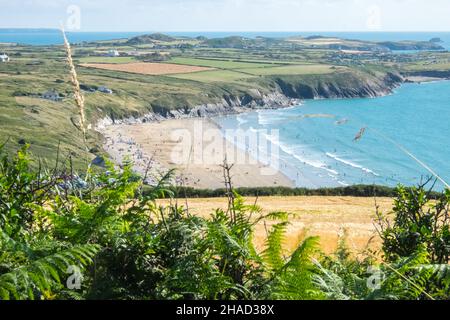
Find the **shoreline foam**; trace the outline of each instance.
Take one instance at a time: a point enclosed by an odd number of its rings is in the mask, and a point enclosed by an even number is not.
[[[223,187],[223,174],[221,149],[225,155],[233,154],[235,159],[246,159],[245,164],[235,160],[228,160],[229,165],[233,165],[232,174],[233,183],[235,187],[262,187],[277,186],[294,187],[293,181],[279,171],[271,175],[262,175],[263,170],[269,166],[255,160],[248,152],[240,149],[222,136],[208,141],[208,137],[202,137],[202,147],[205,153],[203,156],[209,155],[206,150],[211,150],[215,153],[203,161],[196,161],[195,151],[186,163],[177,163],[178,159],[173,158],[174,152],[180,147],[179,142],[174,137],[178,130],[193,134],[198,130],[198,123],[201,123],[202,131],[215,130],[221,134],[219,126],[209,119],[199,118],[188,118],[186,119],[175,119],[158,122],[135,124],[131,125],[119,124],[112,126],[107,126],[99,130],[106,138],[105,149],[117,163],[122,163],[127,154],[135,164],[134,169],[141,174],[145,174],[149,161],[152,167],[149,173],[154,177],[152,183],[157,180],[158,173],[166,172],[170,169],[176,169],[177,184],[197,188],[214,189]]]

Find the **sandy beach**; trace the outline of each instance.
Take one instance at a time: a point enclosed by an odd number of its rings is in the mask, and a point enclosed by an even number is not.
[[[247,152],[237,148],[221,135],[217,124],[207,119],[177,119],[150,123],[109,125],[100,130],[105,137],[105,149],[118,164],[128,157],[134,161],[136,171],[145,173],[150,163],[150,176],[156,177],[170,169],[176,169],[177,184],[199,188],[223,188],[223,171],[222,166],[224,154],[229,155],[228,162],[235,164],[232,170],[233,182],[236,187],[277,186],[293,186],[293,182],[279,172],[272,175],[261,174],[267,166],[252,159]],[[380,248],[380,241],[374,225],[375,213],[375,198],[341,197],[313,197],[261,197],[257,199],[250,197],[245,198],[247,203],[257,203],[262,209],[263,214],[275,211],[283,211],[291,214],[285,247],[292,250],[304,236],[319,236],[322,250],[330,254],[336,249],[339,238],[346,232],[348,245],[352,252],[357,253],[365,249],[369,242],[372,249]],[[176,200],[180,205],[188,207],[191,214],[207,217],[217,208],[227,209],[227,198],[210,198],[208,199],[182,199]],[[267,221],[256,226],[255,243],[258,249],[263,249],[267,231],[275,221]],[[380,198],[376,200],[382,212],[389,212],[392,208],[392,198]],[[169,200],[159,200],[160,205],[168,204]]]
[[[133,161],[135,170],[143,174],[150,168],[149,175],[154,180],[169,169],[176,169],[176,184],[198,188],[208,188],[213,189],[223,187],[223,162],[226,156],[228,165],[232,165],[232,179],[234,187],[294,186],[294,182],[268,164],[263,163],[251,157],[248,152],[240,149],[223,137],[218,126],[210,120],[202,118],[194,119],[175,119],[158,122],[134,124],[115,124],[98,129],[105,137],[104,149],[116,163],[122,163],[127,157]]]

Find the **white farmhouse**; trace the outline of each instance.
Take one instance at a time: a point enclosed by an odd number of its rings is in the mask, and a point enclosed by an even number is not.
[[[116,50],[109,50],[107,55],[110,57],[119,57],[120,55],[120,53]]]
[[[100,86],[98,89],[98,91],[104,93],[108,94],[112,94],[113,92],[112,90],[104,86]]]
[[[56,101],[54,102],[62,100],[59,94],[59,93],[54,90],[49,90],[41,95],[41,99],[42,98],[47,100]]]
[[[5,54],[0,54],[0,62],[9,62],[10,60],[9,56]]]

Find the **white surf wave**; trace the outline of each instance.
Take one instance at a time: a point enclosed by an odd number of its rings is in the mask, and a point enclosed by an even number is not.
[[[379,177],[379,174],[371,170],[360,165],[354,163],[350,161],[342,159],[335,155],[327,152],[326,155],[331,158],[346,165],[362,170],[362,171],[373,175]]]
[[[280,150],[296,159],[297,160],[305,164],[315,168],[327,171],[330,175],[328,176],[333,177],[339,175],[339,174],[340,173],[335,170],[331,169],[324,163],[318,160],[306,159],[308,158],[303,157],[297,153],[292,149],[294,148],[290,147],[284,143],[280,142],[278,139],[274,139],[274,137],[266,134],[265,136],[267,140],[271,142],[274,145],[279,146]]]

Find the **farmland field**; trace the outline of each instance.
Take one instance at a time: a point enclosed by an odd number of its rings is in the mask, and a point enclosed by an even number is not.
[[[224,96],[239,97],[257,91],[265,95],[279,90],[275,78],[280,78],[291,85],[303,84],[315,89],[321,81],[340,87],[346,87],[350,74],[356,79],[355,86],[359,83],[372,83],[374,72],[376,77],[381,79],[386,70],[383,61],[374,64],[372,59],[363,69],[345,57],[350,53],[343,54],[336,50],[311,48],[307,49],[297,48],[295,42],[280,40],[263,44],[259,41],[251,48],[213,47],[199,44],[197,39],[191,39],[192,47],[180,48],[188,40],[180,39],[161,45],[160,41],[130,45],[126,39],[121,39],[73,46],[80,84],[91,88],[106,86],[114,92],[110,95],[97,92],[85,92],[86,115],[90,125],[107,114],[116,118],[142,115],[151,112],[175,109],[220,102]],[[81,135],[77,130],[67,131],[67,127],[78,122],[75,106],[72,97],[70,78],[63,48],[55,46],[11,46],[0,44],[0,48],[12,58],[8,64],[0,63],[0,100],[2,107],[0,132],[11,140],[13,145],[20,141],[30,142],[34,156],[54,162],[55,151],[60,144],[62,152],[71,151],[79,164],[84,163],[88,157],[80,142]],[[401,54],[391,56],[405,72],[437,70],[448,70],[450,55],[444,52],[436,53],[422,52],[415,60]],[[169,59],[163,63],[145,63],[125,54],[133,50],[139,56],[155,53],[164,54]],[[61,95],[61,101],[54,102],[39,98],[49,90],[55,90]],[[100,150],[101,139],[90,130],[93,150]],[[121,57],[100,56],[112,49],[120,51]],[[48,135],[36,135],[30,128],[30,124],[45,132],[52,132]],[[55,110],[58,121],[53,122],[46,121]]]
[[[321,248],[326,252],[330,253],[336,249],[339,237],[347,231],[347,238],[351,251],[357,253],[364,249],[376,232],[373,222],[375,217],[375,200],[371,198],[343,197],[306,196],[284,197],[271,196],[255,198],[251,197],[246,198],[246,203],[254,203],[257,199],[257,204],[261,206],[266,214],[273,211],[283,211],[292,214],[289,230],[285,245],[291,249],[298,243],[299,238],[310,235],[319,235],[321,239]],[[195,199],[187,199],[190,212],[196,215],[207,217],[217,208],[226,209],[228,199],[224,198]],[[266,235],[264,225],[259,225],[256,229],[255,241],[259,249],[263,247]],[[389,198],[377,198],[377,204],[382,212],[391,212],[393,200]],[[371,243],[371,248],[378,248],[379,240]],[[186,200],[182,199],[179,204],[184,206]],[[167,200],[160,200],[160,204],[167,204]]]
[[[80,63],[114,63],[112,64],[126,63],[135,62],[136,60],[132,57],[105,57],[99,56],[97,57],[85,57],[78,59]]]
[[[407,65],[406,68],[409,71],[445,71],[449,69],[450,67],[450,62],[446,61],[430,64],[419,63]]]
[[[264,68],[255,68],[241,69],[241,71],[247,73],[261,76],[266,75],[296,75],[317,74],[324,74],[331,73],[336,71],[336,69],[332,69],[332,67],[328,65],[322,65],[316,64],[308,65],[297,65],[276,67]]]
[[[186,65],[198,66],[202,66],[223,69],[231,69],[254,68],[258,68],[272,66],[275,64],[264,63],[254,62],[247,62],[249,61],[244,62],[233,60],[206,59],[188,58],[183,58],[177,57],[169,61],[170,63]]]
[[[227,70],[215,70],[211,71],[208,71],[192,73],[180,74],[170,76],[181,79],[197,81],[202,82],[231,82],[236,81],[241,79],[252,78],[253,76],[248,74],[237,71]]]
[[[81,64],[81,66],[86,67],[117,71],[143,74],[150,75],[160,75],[171,74],[186,73],[197,72],[201,71],[212,70],[212,68],[207,67],[193,66],[179,65],[175,64],[159,63],[145,63],[143,62],[141,63],[112,64],[106,63],[89,63]]]

